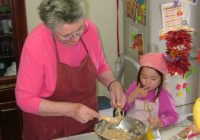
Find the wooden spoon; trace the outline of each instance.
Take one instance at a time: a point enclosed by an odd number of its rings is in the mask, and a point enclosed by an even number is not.
[[[99,120],[104,120],[112,124],[116,124],[114,125],[118,124],[120,124],[118,123],[122,120],[118,118],[120,117],[110,117],[106,116],[102,115],[104,116],[100,116]]]

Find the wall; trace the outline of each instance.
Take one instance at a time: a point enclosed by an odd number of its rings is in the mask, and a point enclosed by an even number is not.
[[[93,20],[93,21],[97,26],[99,30],[101,39],[102,41],[102,46],[106,57],[108,62],[113,70],[114,70],[114,66],[116,58],[117,58],[117,54],[116,25],[116,14],[117,16],[116,9],[116,0],[87,0],[88,2],[88,12],[89,18]],[[40,21],[39,17],[38,16],[38,12],[37,8],[41,0],[26,0],[27,17],[28,27],[28,31],[30,32]],[[122,50],[123,48],[123,42],[122,38],[123,34],[123,15],[122,8],[123,10],[122,2],[123,1],[119,0],[120,4],[119,11],[119,17],[120,25],[119,23],[120,29],[120,39],[121,37],[120,44],[121,48],[119,49]],[[102,85],[98,83],[97,89],[98,91],[97,92],[101,95],[108,95],[107,88],[103,87]]]
[[[38,12],[37,8],[39,4],[41,1],[42,0],[25,0],[26,6],[27,21],[28,27],[28,31],[30,32],[39,22],[40,24],[40,18],[39,20]]]

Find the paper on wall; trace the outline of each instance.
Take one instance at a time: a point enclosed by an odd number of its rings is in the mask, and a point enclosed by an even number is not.
[[[175,7],[173,2],[165,4],[164,3],[161,7],[162,13],[163,29],[165,32],[176,29],[177,28],[181,26],[182,25],[183,11],[182,5],[180,1]]]

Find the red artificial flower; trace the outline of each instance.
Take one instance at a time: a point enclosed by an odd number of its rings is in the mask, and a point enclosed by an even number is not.
[[[198,63],[200,63],[200,49],[198,52]]]
[[[166,43],[167,47],[172,47],[176,46],[183,45],[191,49],[191,46],[192,38],[188,31],[184,30],[179,30],[177,31],[169,31],[165,37],[165,38],[167,41]]]
[[[171,75],[175,75],[173,74],[177,73],[182,76],[184,76],[185,73],[189,71],[190,64],[188,58],[189,55],[192,48],[191,41],[192,43],[192,38],[189,32],[190,31],[183,30],[180,30],[176,31],[170,31],[162,37],[162,38],[166,39],[166,43],[167,49],[166,54],[168,55],[168,59],[167,63],[168,71]]]
[[[177,84],[176,89],[179,90],[183,87],[179,84]]]
[[[188,87],[188,83],[184,83],[183,86],[183,88],[187,88]]]
[[[136,47],[136,43],[133,43],[132,46],[132,48],[136,49],[137,45]]]

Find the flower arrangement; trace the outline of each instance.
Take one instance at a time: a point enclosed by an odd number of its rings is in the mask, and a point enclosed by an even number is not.
[[[198,63],[200,63],[200,50],[198,50],[198,54],[197,59],[198,59]]]
[[[191,50],[192,48],[192,38],[190,33],[191,31],[183,29],[178,29],[180,30],[169,31],[160,37],[165,40],[166,40],[166,44],[167,50],[166,49],[167,59],[167,63],[168,73],[172,75],[173,75],[176,73],[177,73],[182,76],[183,76],[189,71],[190,63],[188,58]]]

